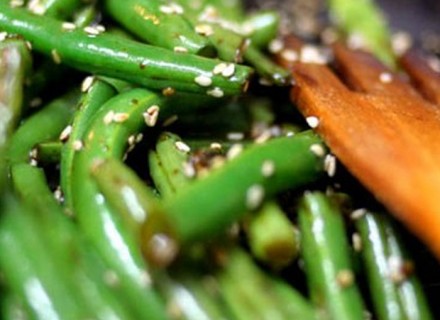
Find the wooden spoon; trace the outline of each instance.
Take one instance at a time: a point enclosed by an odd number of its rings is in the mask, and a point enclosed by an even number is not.
[[[320,120],[315,130],[320,134],[337,157],[386,207],[431,249],[440,260],[440,81],[440,75],[428,66],[425,60],[413,52],[408,53],[401,59],[403,67],[415,85],[389,70],[373,57],[365,52],[350,50],[339,44],[332,47],[340,79],[327,65],[287,61],[280,55],[280,60],[285,66],[289,66],[297,83],[291,91],[291,97],[305,117],[315,117]],[[289,39],[284,47],[297,50],[299,43],[296,39]]]

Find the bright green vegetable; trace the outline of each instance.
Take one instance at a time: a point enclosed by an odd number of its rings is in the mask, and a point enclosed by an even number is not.
[[[206,177],[198,181],[182,191],[165,204],[166,216],[154,216],[146,222],[143,237],[144,253],[149,260],[154,260],[155,248],[151,246],[155,236],[164,235],[184,245],[188,243],[208,238],[223,231],[246,212],[257,209],[266,198],[273,196],[277,192],[307,184],[318,178],[322,171],[323,165],[323,158],[315,155],[310,150],[310,146],[314,144],[320,144],[319,138],[309,132],[290,137],[286,137],[272,140],[264,144],[250,147],[240,155]],[[267,161],[273,165],[274,171],[268,174],[262,169]],[[197,207],[194,207],[194,199],[197,199]]]
[[[151,44],[179,52],[180,51],[201,55],[212,56],[214,51],[208,39],[197,33],[191,24],[187,21],[183,15],[183,8],[177,4],[172,2],[168,3],[157,0],[127,0],[123,1],[115,0],[105,0],[105,7],[111,16],[140,38]]]
[[[366,49],[370,50],[374,54],[384,63],[391,67],[395,67],[396,63],[394,55],[391,48],[391,38],[387,23],[382,13],[373,0],[328,0],[330,14],[338,28],[340,28],[349,38],[352,37],[352,41],[356,42]]]
[[[308,285],[311,297],[317,307],[323,310],[332,319],[364,319],[364,303],[357,285],[350,258],[349,248],[342,215],[331,201],[324,194],[317,192],[306,192],[299,207],[299,224],[301,235],[301,254],[304,260]]]
[[[86,28],[82,30],[67,27],[61,22],[45,17],[35,16],[21,9],[11,9],[7,5],[0,3],[0,28],[8,32],[19,34],[32,43],[34,49],[52,57],[56,63],[64,63],[84,71],[92,72],[133,82],[150,88],[162,90],[169,88],[168,91],[185,91],[205,94],[209,96],[218,97],[239,94],[246,90],[251,73],[251,69],[245,66],[236,65],[234,74],[228,77],[211,73],[219,61],[187,54],[181,54],[129,40],[107,34],[101,34],[97,28]]]

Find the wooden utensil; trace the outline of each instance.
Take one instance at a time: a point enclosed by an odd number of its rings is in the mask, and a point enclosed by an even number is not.
[[[338,76],[327,65],[287,61],[280,56],[280,61],[286,66],[290,66],[297,84],[292,88],[291,97],[305,117],[316,117],[319,121],[315,129],[323,138],[336,156],[390,211],[395,217],[401,221],[431,249],[440,260],[440,74],[429,67],[425,60],[414,52],[409,52],[401,58],[401,65],[406,71],[405,77],[390,71],[374,58],[365,52],[349,50],[341,44],[333,45],[333,53],[337,68]],[[295,38],[285,42],[285,48],[297,50],[299,43]]]

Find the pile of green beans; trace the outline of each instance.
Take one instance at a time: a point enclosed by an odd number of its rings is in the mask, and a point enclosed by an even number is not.
[[[366,319],[436,319],[430,308],[431,299],[416,271],[424,266],[411,257],[407,244],[411,237],[383,213],[352,189],[336,186],[354,179],[334,171],[335,157],[289,102],[290,72],[275,64],[269,55],[277,40],[281,19],[275,10],[249,11],[241,0],[166,1],[162,0],[0,0],[0,315],[1,319],[159,319],[238,319]]]

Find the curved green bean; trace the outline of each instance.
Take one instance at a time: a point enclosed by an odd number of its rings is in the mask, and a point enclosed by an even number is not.
[[[30,159],[30,151],[39,143],[54,140],[54,131],[56,136],[69,123],[75,107],[79,98],[79,92],[74,90],[62,97],[54,100],[39,112],[25,120],[25,121],[17,130],[11,139],[10,145],[8,149],[6,157],[9,164],[13,165],[17,163],[27,163]]]
[[[71,181],[73,173],[73,161],[75,152],[74,147],[75,141],[81,139],[91,123],[95,114],[104,103],[116,94],[116,90],[110,85],[103,81],[88,77],[82,83],[90,82],[90,84],[83,95],[79,103],[71,125],[65,127],[66,137],[62,138],[67,140],[62,149],[61,160],[60,182],[64,195],[65,206],[71,209],[72,196]]]
[[[147,220],[143,232],[143,250],[148,260],[154,260],[155,250],[152,242],[156,236],[166,236],[171,242],[176,241],[184,245],[191,242],[208,238],[223,231],[246,212],[257,209],[265,199],[281,191],[307,184],[318,178],[322,172],[323,164],[323,158],[315,155],[310,149],[311,145],[320,144],[319,138],[311,133],[307,132],[291,137],[287,137],[271,140],[267,143],[250,147],[240,155],[203,179],[199,180],[183,190],[165,204],[166,215],[152,217]],[[267,161],[273,165],[274,170],[268,174],[262,168]],[[197,199],[197,207],[194,207],[194,199]]]
[[[65,27],[63,23],[47,17],[35,16],[22,9],[12,9],[7,5],[0,3],[0,28],[8,32],[19,34],[32,43],[34,49],[52,57],[56,63],[65,63],[81,70],[127,80],[150,88],[162,90],[169,88],[168,91],[184,91],[205,94],[212,97],[221,97],[230,95],[239,94],[246,90],[252,72],[250,68],[242,65],[235,65],[234,73],[229,77],[213,74],[213,69],[219,64],[218,60],[205,58],[188,54],[175,53],[168,50],[139,43],[108,34],[100,34],[100,30],[87,28],[81,30]]]

